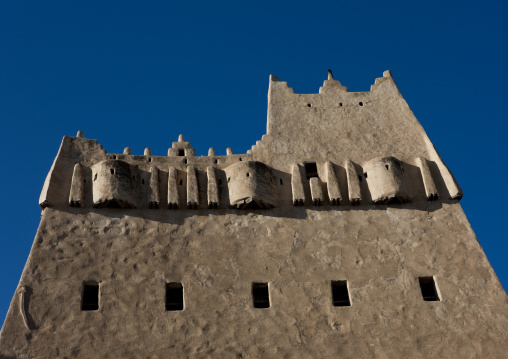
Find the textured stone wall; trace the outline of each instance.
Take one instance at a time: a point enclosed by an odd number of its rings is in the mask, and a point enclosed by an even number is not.
[[[193,210],[173,211],[170,217],[162,211],[131,211],[118,216],[115,209],[70,209],[66,211],[46,209],[20,284],[31,290],[27,311],[33,322],[33,330],[28,330],[18,309],[19,293],[15,295],[2,332],[1,353],[10,358],[23,353],[29,357],[137,358],[198,357],[280,357],[322,358],[326,357],[389,358],[499,358],[506,349],[508,305],[506,296],[478,243],[459,205],[428,203],[424,208],[412,209],[410,205],[375,206],[339,211],[326,208],[311,210],[302,207],[254,211],[206,210],[199,215]],[[90,279],[100,283],[100,310],[88,312],[81,311],[82,284]],[[166,282],[181,282],[184,287],[184,311],[167,312],[164,307]],[[252,282],[269,282],[271,306],[267,309],[253,309],[250,287]],[[330,284],[332,280],[348,280],[351,307],[333,307]],[[418,282],[419,276],[434,276],[441,296],[441,302],[423,301]]]

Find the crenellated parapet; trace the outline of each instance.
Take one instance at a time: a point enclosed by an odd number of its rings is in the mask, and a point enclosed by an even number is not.
[[[244,154],[234,154],[232,148],[226,148],[226,156],[218,156],[212,147],[206,156],[197,156],[190,143],[181,134],[164,156],[153,155],[149,147],[140,155],[135,155],[128,146],[121,154],[108,154],[97,141],[84,138],[81,131],[74,137],[65,137],[45,184],[40,201],[41,207],[56,206],[150,209],[154,210],[263,209],[291,206],[307,206],[352,207],[367,205],[390,205],[462,198],[462,191],[402,97],[389,71],[384,71],[383,77],[376,79],[369,92],[351,92],[332,76],[331,71],[317,94],[298,94],[284,82],[271,74],[269,84],[267,133]]]
[[[406,163],[393,156],[377,157],[361,163],[348,159],[337,161],[296,161],[281,168],[276,168],[261,161],[253,160],[250,155],[222,156],[203,156],[192,161],[183,162],[172,156],[165,157],[155,156],[146,151],[144,156],[106,154],[107,159],[101,159],[91,166],[77,162],[69,173],[68,205],[72,207],[89,207],[121,209],[138,208],[165,210],[200,210],[226,208],[242,210],[267,209],[290,206],[327,206],[332,208],[345,207],[355,208],[360,205],[417,203],[440,198],[438,184],[444,181],[434,162],[419,156]],[[441,192],[446,192],[446,186],[441,185]]]

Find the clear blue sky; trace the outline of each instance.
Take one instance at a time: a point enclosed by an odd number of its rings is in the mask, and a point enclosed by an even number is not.
[[[26,261],[39,221],[38,199],[43,183],[64,135],[75,135],[80,128],[88,138],[98,139],[108,152],[118,153],[129,145],[135,154],[142,154],[145,147],[151,147],[153,155],[163,155],[182,132],[195,148],[198,155],[206,155],[208,147],[215,147],[217,154],[225,154],[226,147],[232,147],[235,153],[243,153],[265,133],[268,76],[273,73],[300,93],[316,93],[331,67],[336,78],[352,91],[368,91],[375,78],[390,68],[402,93],[464,191],[462,206],[500,280],[508,289],[508,240],[505,228],[507,211],[504,197],[508,175],[506,156],[508,61],[508,2],[500,1],[413,2],[409,1],[255,1],[214,2],[210,1],[16,1],[2,1],[0,8],[0,156],[2,165],[0,184],[2,191],[0,245],[0,319],[2,323]]]

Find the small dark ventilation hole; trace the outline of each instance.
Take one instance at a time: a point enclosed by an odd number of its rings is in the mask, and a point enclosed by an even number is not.
[[[93,283],[86,283],[83,285],[82,304],[81,310],[85,311],[94,311],[99,309],[99,284],[95,282]]]
[[[363,106],[363,102],[359,102],[359,105],[362,106]]]
[[[184,164],[188,164],[186,163],[188,162],[186,158],[184,161]]]
[[[112,174],[116,174],[115,173],[114,169],[110,169],[110,173]]]
[[[215,158],[214,163],[217,164],[218,162],[217,158],[216,160]]]
[[[84,183],[86,183],[86,179],[84,179]]]
[[[144,179],[142,179],[142,183],[144,186],[145,182]]]
[[[179,311],[183,310],[183,285],[180,283],[173,282],[171,283],[166,283],[166,296],[165,307],[167,311]]]
[[[306,178],[309,179],[313,177],[318,177],[318,174],[316,162],[306,162],[305,164],[304,162],[306,174]]]
[[[281,177],[280,180],[280,185],[283,185],[283,181]]]
[[[248,173],[246,173],[246,176],[249,177],[251,175]]]
[[[179,185],[182,185],[183,184],[183,180],[181,179],[180,178]]]
[[[227,181],[229,183],[230,183],[231,177],[229,177]]]
[[[218,181],[219,186],[220,185],[222,185],[222,181],[220,178]]]
[[[341,307],[346,306],[351,306],[347,285],[347,281],[345,280],[339,280],[337,281],[332,281],[331,284],[332,294],[333,306]]]
[[[359,182],[362,182],[362,176],[358,175]]]
[[[151,162],[152,159],[150,158],[148,158],[148,162]]]
[[[437,292],[434,279],[433,277],[419,277],[419,282],[422,294],[424,301],[440,301],[440,299]]]
[[[386,170],[389,170],[389,165],[385,165]]]
[[[97,172],[94,176],[94,181],[97,180]]]
[[[113,156],[113,159],[117,159],[117,157],[115,156]]]
[[[366,171],[364,174],[365,179],[366,178],[368,177]]]
[[[310,102],[308,105],[307,103],[307,107],[311,107],[311,106]]]
[[[268,283],[252,283],[252,292],[253,304],[255,308],[269,308],[270,306],[269,296]]]
[[[178,152],[178,156],[184,156],[185,154],[185,150],[183,149],[179,149]]]
[[[239,161],[242,161],[242,158],[240,156]]]
[[[341,103],[339,103],[339,106],[342,107],[344,105]]]

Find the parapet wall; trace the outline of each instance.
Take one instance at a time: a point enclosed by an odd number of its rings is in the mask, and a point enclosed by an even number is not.
[[[216,156],[212,147],[207,156],[196,156],[191,144],[181,135],[168,151],[168,156],[152,156],[150,149],[146,149],[143,156],[132,155],[130,148],[126,148],[123,154],[108,154],[97,141],[83,138],[81,132],[75,138],[65,137],[45,184],[40,201],[41,206],[59,206],[168,209],[247,208],[270,208],[296,205],[315,206],[401,203],[443,199],[461,199],[462,191],[441,159],[400,93],[388,70],[373,85],[370,92],[351,93],[330,75],[317,94],[296,94],[287,84],[271,75],[269,85],[267,134],[245,154],[235,155],[229,148],[226,156]]]

